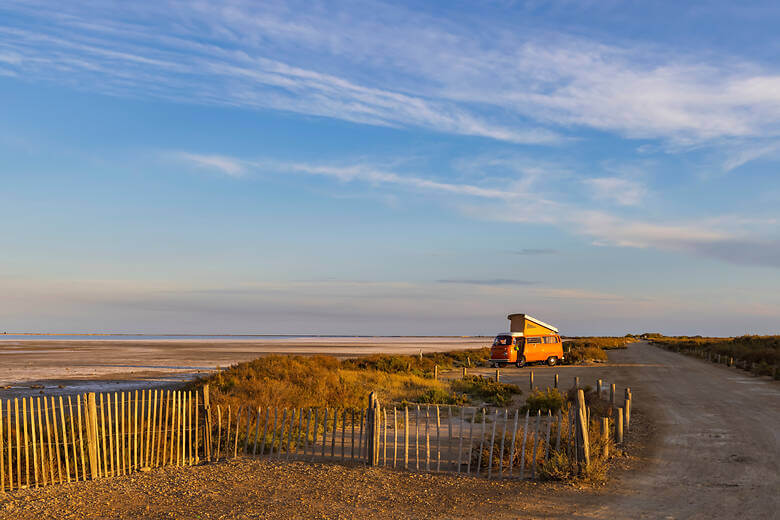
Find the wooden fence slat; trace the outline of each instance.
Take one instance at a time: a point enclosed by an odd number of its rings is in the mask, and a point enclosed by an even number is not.
[[[5,450],[3,433],[3,401],[4,400],[0,399],[0,493],[4,492],[5,488],[5,459],[4,450]],[[10,468],[11,460],[9,456],[9,466]],[[10,409],[9,412],[10,415]]]
[[[79,481],[78,465],[76,445],[75,424],[73,413],[73,409],[71,395],[68,396],[70,430],[72,442],[72,448],[74,469],[74,473],[75,481]],[[82,474],[82,481],[83,479],[83,472]]]
[[[244,455],[248,455],[248,448],[250,436],[251,419],[253,410],[250,406],[247,406],[247,410],[246,425],[245,429],[246,431],[244,447]]]
[[[503,460],[505,440],[508,423],[508,409],[504,409],[504,423],[501,435],[501,439],[499,457],[499,479],[503,479]]]
[[[477,412],[477,408],[475,407],[472,417],[469,429],[469,441],[468,445],[467,468],[466,475],[470,474],[471,466],[471,462],[473,451],[473,442],[474,424],[476,421]]]
[[[170,408],[170,390],[160,393],[159,435],[157,459],[157,466],[164,466],[166,457],[167,447],[167,438],[168,436],[166,431],[169,420]]]
[[[231,405],[228,405],[227,412],[227,422],[226,420],[227,426],[226,436],[225,449],[225,457],[228,458],[229,456],[229,445],[231,426],[232,413],[232,409]]]
[[[7,447],[8,471],[8,489],[13,491],[13,474],[12,441],[11,404],[10,399],[6,401],[7,416],[6,423]],[[0,414],[0,420],[2,420],[2,416]]]
[[[222,414],[220,405],[217,405],[217,443],[215,453],[215,460],[219,461],[220,457],[221,443],[222,423],[221,418],[222,420]]]
[[[16,448],[17,484],[17,489],[20,489],[22,485],[21,468],[21,460],[20,427],[19,419],[20,415],[19,412],[18,399],[14,397],[15,419],[15,430]]]
[[[114,439],[114,431],[113,424],[114,418],[112,415],[112,402],[111,395],[109,392],[106,396],[108,435],[108,442],[110,475],[115,477],[115,462]]]
[[[439,406],[435,404],[436,430],[436,471],[439,472],[441,471],[441,431],[440,410]]]
[[[36,426],[35,405],[32,397],[29,398],[30,414],[30,421],[33,461],[33,471],[35,487],[39,488],[39,482],[37,458],[36,435]],[[40,421],[40,399],[36,398],[38,406],[38,418]],[[43,453],[41,453],[41,462],[42,470],[44,464],[43,457]],[[43,449],[43,437],[41,437],[40,447]],[[42,428],[39,429],[42,434]]]
[[[561,433],[562,427],[562,411],[559,409],[557,412],[557,424],[556,441],[555,450],[556,452],[560,450]]]
[[[109,476],[109,464],[107,455],[106,442],[106,434],[105,411],[104,394],[100,392],[100,419],[101,423],[100,436],[102,447],[102,461],[103,465],[102,472],[103,476]]]
[[[139,457],[138,448],[138,415],[139,397],[137,388],[134,392],[133,415],[133,467],[136,471],[138,468],[138,455]]]
[[[68,447],[68,442],[64,411],[62,396],[59,396],[60,425],[63,439],[63,447],[66,481],[71,483]],[[2,436],[0,431],[0,457],[2,457]],[[0,412],[0,418],[3,416]],[[0,462],[0,468],[3,466]],[[52,396],[52,401],[55,399]],[[56,422],[56,415],[54,419]],[[0,423],[0,430],[2,426]]]
[[[117,446],[118,466],[117,471],[123,475],[127,474],[125,451],[125,434],[126,430],[125,425],[126,420],[125,413],[125,392],[120,392],[118,395],[115,393],[119,410],[114,409],[117,413]]]
[[[420,436],[419,428],[420,418],[420,406],[418,405],[416,406],[415,421],[415,436],[414,440],[415,448],[415,468],[418,472],[420,468],[420,444],[419,440]]]
[[[453,417],[452,407],[448,406],[447,409],[448,410],[447,417],[448,441],[447,458],[446,460],[454,463],[454,458],[452,454],[453,438],[453,432],[452,415]]]
[[[482,427],[480,439],[480,446],[478,455],[478,459],[476,471],[475,475],[479,475],[481,470],[481,464],[483,456],[484,445],[485,441],[487,412],[483,407],[482,412]]]
[[[358,447],[358,458],[363,458],[363,440],[364,418],[364,410],[361,409],[360,414],[360,427]]]
[[[263,431],[262,442],[260,452],[262,456],[265,451],[266,442],[270,416],[270,407],[267,407],[265,417]]]
[[[43,408],[41,408],[41,397],[36,397],[37,416],[39,437],[40,461],[40,470],[42,483],[45,487],[48,483],[50,479],[53,485],[55,481],[53,466],[53,459],[51,437],[51,428],[49,418],[47,411],[48,406],[47,399],[43,396]],[[44,437],[43,425],[44,421],[42,414],[44,414],[47,425],[47,429],[48,443],[45,442]],[[49,470],[48,475],[45,461],[47,453],[49,462],[48,468]]]
[[[55,401],[53,395],[50,400],[51,404],[51,417],[53,425],[54,434],[55,450],[58,472],[58,483],[63,484],[63,477],[60,448],[58,426]],[[63,442],[66,443],[65,439],[64,422],[62,426],[63,432]],[[67,454],[66,456],[66,462],[67,460]],[[69,481],[69,475],[67,480]]]
[[[535,480],[536,473],[537,447],[539,435],[541,415],[541,410],[538,410],[537,415],[536,424],[534,434],[534,439],[532,455],[531,478]]]
[[[331,442],[331,458],[335,457],[335,450],[337,433],[338,419],[338,409],[334,409],[333,416],[333,432]]]
[[[545,443],[544,457],[543,460],[547,460],[549,452],[550,440],[552,421],[552,415],[550,410],[548,410],[547,427]]]
[[[258,406],[256,411],[255,432],[254,442],[253,449],[253,455],[257,455],[257,447],[259,436],[259,430],[261,415],[261,407]],[[197,414],[196,419],[197,421]]]
[[[404,469],[407,470],[409,469],[409,413],[408,406],[404,408]]]
[[[310,406],[307,410],[306,427],[305,434],[303,438],[303,454],[304,460],[308,455],[309,439],[311,431],[312,408]],[[353,436],[353,453],[354,451],[354,434]],[[354,422],[354,411],[353,413],[353,424]],[[354,423],[353,425],[353,432],[354,430]]]
[[[457,470],[457,473],[460,474],[462,465],[462,455],[463,437],[462,433],[463,428],[464,416],[465,412],[464,407],[460,407],[460,422],[458,440]]]
[[[289,459],[291,451],[291,444],[292,436],[295,425],[295,416],[296,410],[293,406],[290,413],[289,424],[287,437],[286,450],[286,458]],[[334,440],[335,438],[335,428],[334,430]],[[335,423],[335,417],[334,419],[334,425]]]
[[[53,471],[47,475],[46,452],[46,444],[44,431],[41,404],[41,397],[35,397],[35,407],[37,407],[37,417],[34,411],[33,399],[30,397],[30,405],[33,448],[34,469],[36,488],[39,484],[38,478],[38,472],[40,472],[40,485],[48,485],[49,475],[53,475]],[[40,454],[40,466],[35,462],[36,456],[36,442],[38,445],[38,450]],[[46,412],[46,402],[44,397],[44,403],[43,412]],[[37,440],[36,437],[36,419],[37,421]],[[53,470],[53,456],[51,467]],[[51,447],[49,442],[49,448]]]
[[[268,458],[272,458],[274,451],[274,447],[276,436],[277,425],[278,417],[278,407],[274,407],[274,415],[273,428],[271,432],[271,439],[269,453]]]
[[[488,479],[492,479],[493,456],[495,440],[497,425],[499,418],[499,410],[496,408],[494,416],[492,432],[490,446],[489,450],[488,471]]]
[[[233,453],[234,459],[238,454],[238,445],[240,430],[240,422],[243,415],[242,411],[244,406],[239,406],[236,415],[236,428]]]
[[[519,415],[519,409],[516,409],[515,411],[513,427],[513,431],[510,450],[509,463],[508,471],[510,479],[513,474],[514,459],[516,450],[516,440],[518,423]]]
[[[526,452],[526,444],[528,432],[528,428],[529,416],[530,412],[528,409],[526,412],[523,429],[523,440],[521,446],[521,459],[520,478],[523,479],[524,477],[525,466]]]
[[[321,454],[322,457],[325,457],[326,451],[327,437],[328,415],[329,411],[328,408],[325,408],[325,413],[323,421],[323,434]]]
[[[30,464],[29,459],[29,436],[28,429],[27,406],[27,400],[24,398],[22,398],[22,412],[23,428],[24,440],[25,462],[25,483],[29,489],[31,486],[29,468]]]
[[[425,449],[426,467],[426,471],[430,472],[430,448],[429,425],[429,408],[430,407],[426,406],[425,411],[426,411],[425,416]]]
[[[119,412],[119,394],[114,391],[113,398],[113,427],[114,447],[112,450],[112,455],[115,465],[113,475],[121,475],[121,460],[120,456],[121,450],[121,431],[120,426],[121,420]]]
[[[347,428],[346,424],[346,409],[344,409],[342,413],[342,420],[341,443],[341,461],[344,462],[346,457],[345,450],[345,437]]]
[[[397,414],[397,410],[395,406],[393,408],[393,468],[397,468],[397,443],[398,437]],[[354,430],[353,435],[354,437]]]
[[[312,455],[311,460],[314,461],[316,456],[317,446],[318,431],[319,421],[319,409],[314,407],[314,421],[312,434],[311,453]]]

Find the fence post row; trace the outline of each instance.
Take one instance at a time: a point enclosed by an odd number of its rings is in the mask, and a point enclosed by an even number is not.
[[[359,461],[369,466],[391,465],[409,470],[473,474],[494,478],[536,478],[541,464],[562,449],[583,473],[592,462],[589,436],[600,438],[599,456],[608,457],[611,440],[621,447],[631,426],[632,390],[625,387],[622,407],[611,406],[609,417],[591,417],[582,388],[577,389],[576,400],[567,411],[526,413],[523,422],[519,410],[473,407],[434,406],[393,408],[392,418],[373,391],[364,410],[341,408],[299,408],[285,409],[224,404],[212,408],[208,384],[199,392],[148,390],[105,394],[88,393],[67,397],[67,407],[63,397],[21,398],[0,401],[0,491],[121,475],[160,466],[185,466],[249,454],[276,459]],[[609,387],[609,402],[616,402],[615,386],[598,380],[597,391]]]

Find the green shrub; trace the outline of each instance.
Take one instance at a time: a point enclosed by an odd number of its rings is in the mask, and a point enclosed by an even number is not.
[[[545,415],[548,411],[554,414],[563,408],[565,400],[564,396],[556,389],[547,388],[546,390],[535,389],[526,399],[526,404],[521,411],[528,411],[532,414],[536,414],[539,410]]]
[[[451,383],[454,390],[468,395],[469,397],[481,399],[484,402],[498,406],[506,406],[511,403],[512,395],[517,395],[523,393],[517,385],[497,382],[493,379],[480,376],[468,376],[464,379],[454,380]]]

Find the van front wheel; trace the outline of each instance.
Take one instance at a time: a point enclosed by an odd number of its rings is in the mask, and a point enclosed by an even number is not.
[[[547,364],[550,366],[554,366],[557,364],[558,360],[558,358],[554,356],[552,356],[547,359]]]
[[[525,364],[525,358],[526,357],[522,356],[518,358],[516,362],[516,367],[518,368],[522,368]]]

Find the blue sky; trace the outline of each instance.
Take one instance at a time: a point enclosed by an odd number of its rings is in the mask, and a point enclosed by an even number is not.
[[[0,6],[0,232],[0,329],[12,331],[92,331],[374,334],[491,334],[506,328],[506,313],[527,311],[571,334],[620,334],[639,331],[700,334],[780,333],[780,40],[775,36],[780,14],[776,3],[691,2],[446,2],[442,3],[175,1],[62,3],[6,0]]]

